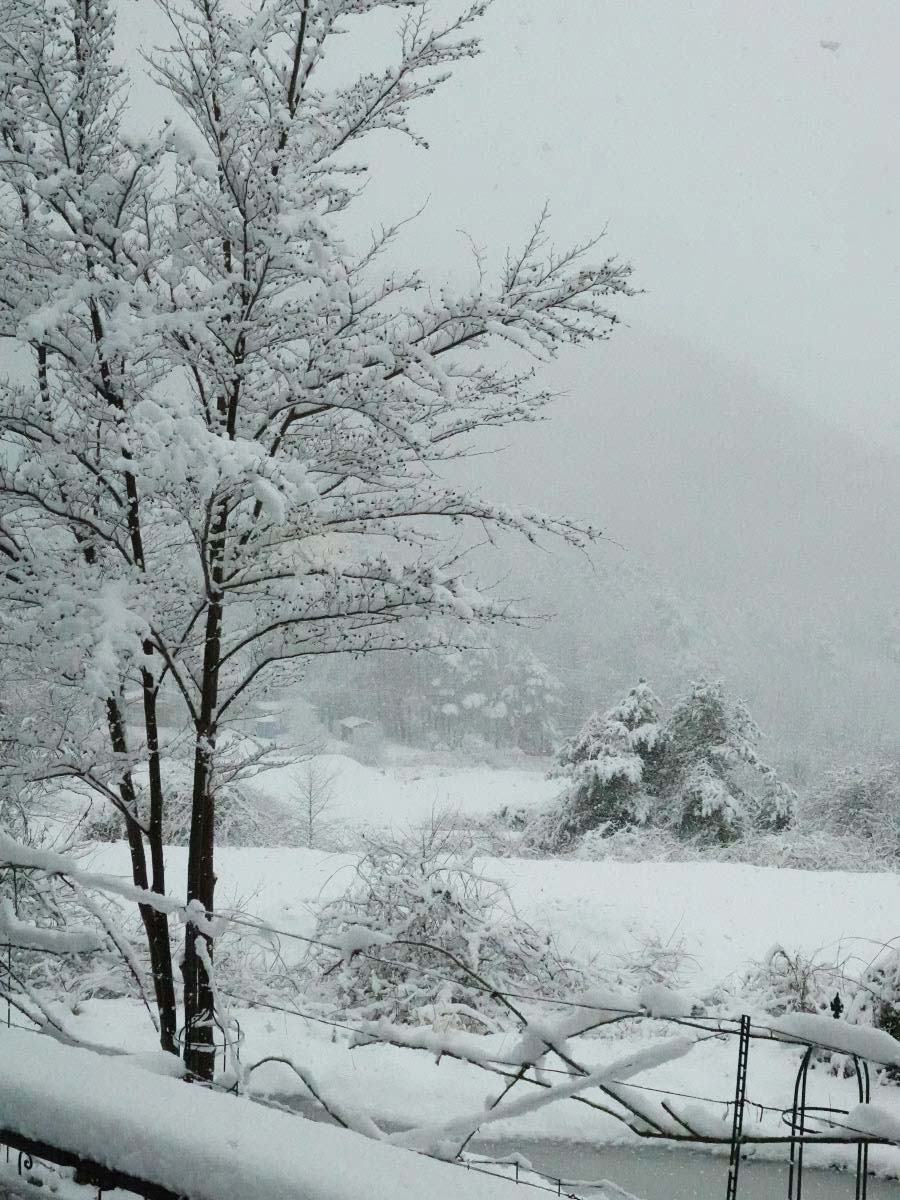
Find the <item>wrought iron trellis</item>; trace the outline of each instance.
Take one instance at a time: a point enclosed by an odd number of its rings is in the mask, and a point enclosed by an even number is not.
[[[782,1121],[788,1128],[784,1135],[744,1133],[750,1040],[764,1035],[755,1031],[750,1016],[741,1015],[737,1030],[720,1030],[738,1034],[738,1057],[736,1067],[734,1100],[726,1103],[726,1110],[734,1105],[730,1135],[719,1135],[693,1126],[686,1116],[675,1111],[665,1100],[661,1109],[683,1129],[682,1133],[654,1122],[646,1113],[631,1109],[642,1125],[635,1129],[643,1138],[678,1142],[728,1145],[730,1153],[726,1189],[726,1200],[737,1200],[742,1148],[754,1144],[786,1144],[789,1150],[787,1200],[802,1200],[803,1188],[804,1146],[810,1144],[856,1146],[855,1200],[867,1200],[868,1151],[871,1144],[888,1144],[887,1139],[850,1128],[845,1122],[850,1110],[808,1103],[808,1075],[816,1049],[835,1050],[833,1046],[797,1037],[796,1042],[805,1047],[796,1078],[791,1105],[780,1110],[751,1103],[751,1107],[780,1111]],[[868,1063],[858,1055],[850,1054],[856,1078],[859,1103],[864,1104],[871,1100],[871,1083]],[[837,995],[831,1003],[832,1014],[838,1019],[844,1008]],[[767,1041],[773,1031],[767,1030]],[[785,1036],[787,1043],[795,1040]]]
[[[750,1017],[742,1014],[740,1024],[738,1060],[736,1078],[734,1110],[726,1195],[726,1200],[736,1200],[743,1134],[743,1117],[746,1095],[749,1055],[750,1031]]]
[[[815,1114],[814,1120],[826,1120],[830,1117],[848,1116],[848,1110],[818,1106],[809,1106],[806,1099],[809,1072],[815,1047],[810,1045],[803,1055],[796,1079],[792,1109],[783,1117],[789,1123],[791,1132],[788,1186],[788,1200],[802,1200],[804,1153],[804,1136],[811,1132],[806,1123],[808,1114]],[[866,1200],[867,1191],[869,1138],[861,1137],[847,1140],[856,1142],[857,1150],[855,1185],[855,1200]],[[871,1095],[870,1074],[868,1064],[857,1056],[852,1055],[860,1103],[868,1103]]]
[[[802,1200],[803,1188],[804,1148],[807,1142],[821,1141],[821,1123],[832,1118],[849,1116],[849,1110],[826,1106],[810,1106],[807,1102],[809,1072],[817,1046],[809,1043],[804,1052],[796,1077],[791,1108],[782,1112],[782,1119],[790,1129],[787,1199]],[[737,1200],[741,1148],[745,1141],[743,1133],[743,1112],[745,1108],[751,1026],[749,1015],[741,1015],[736,1078],[735,1107],[732,1130],[726,1200]],[[857,1131],[849,1131],[857,1135],[840,1139],[857,1146],[854,1200],[866,1200],[868,1177],[868,1150],[871,1139]],[[851,1055],[857,1084],[859,1103],[869,1103],[871,1096],[871,1083],[868,1063],[856,1055]],[[830,1005],[835,1019],[839,1019],[844,1007],[837,994]],[[808,1117],[817,1125],[808,1125]]]

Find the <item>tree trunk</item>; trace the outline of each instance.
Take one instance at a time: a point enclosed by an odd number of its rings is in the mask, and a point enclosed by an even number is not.
[[[146,934],[160,1028],[160,1044],[164,1051],[177,1054],[177,1009],[174,988],[169,928],[167,916],[148,905],[139,905],[139,911]],[[125,771],[119,785],[125,807],[134,816],[126,817],[126,835],[129,845],[134,885],[143,890],[150,890],[143,835],[137,816],[136,795],[130,771]],[[127,751],[122,714],[117,702],[112,698],[106,701],[110,736],[114,752],[124,755]],[[153,863],[153,890],[163,893],[164,889],[164,866],[162,858],[161,834],[157,848],[151,841],[151,852]]]
[[[200,716],[197,720],[187,885],[187,900],[199,902],[207,916],[213,916],[215,883],[214,860],[215,830],[215,800],[213,784],[213,760],[216,736],[215,714],[218,696],[218,673],[222,620],[222,601],[216,597],[210,605],[207,616]],[[186,927],[185,952],[183,965],[185,1028],[184,1061],[189,1071],[201,1080],[212,1080],[215,1068],[214,1001],[210,979],[197,948],[197,940],[202,938],[211,962],[214,950],[212,940],[194,925],[189,922]]]
[[[161,895],[165,894],[165,869],[163,835],[163,818],[164,798],[160,762],[157,709],[157,689],[151,672],[146,668],[142,672],[142,684],[146,735],[147,739],[150,796],[149,841],[152,871],[151,890]],[[167,915],[154,911],[152,927],[147,929],[156,998],[159,1012],[161,1045],[163,1050],[177,1054],[177,1016],[170,934]],[[145,643],[145,653],[152,654],[152,649]]]

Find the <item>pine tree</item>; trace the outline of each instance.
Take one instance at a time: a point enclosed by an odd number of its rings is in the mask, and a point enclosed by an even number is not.
[[[691,685],[690,691],[675,705],[666,727],[666,752],[659,779],[665,817],[683,838],[696,836],[726,844],[750,828],[784,829],[793,822],[796,799],[794,792],[779,780],[773,768],[761,761],[756,748],[761,736],[744,703],[729,701],[723,683],[700,680]]]
[[[560,809],[546,827],[557,850],[569,845],[590,830],[600,829],[608,834],[626,827],[645,825],[652,816],[656,781],[664,755],[664,741],[661,730],[659,702],[643,678],[621,702],[605,712],[592,715],[575,738],[562,747],[558,757],[557,772],[571,782]]]

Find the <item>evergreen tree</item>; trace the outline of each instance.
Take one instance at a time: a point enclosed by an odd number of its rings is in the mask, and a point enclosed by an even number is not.
[[[593,713],[575,738],[566,743],[558,757],[558,773],[572,781],[561,809],[543,831],[556,848],[563,848],[590,830],[601,829],[608,834],[626,827],[646,824],[651,817],[654,801],[653,792],[664,756],[664,741],[661,731],[659,702],[645,681],[641,679],[624,700],[604,713]]]
[[[683,837],[701,836],[724,844],[737,838],[749,827],[779,830],[787,827],[793,822],[796,797],[792,790],[779,780],[773,768],[761,761],[756,749],[761,734],[743,702],[728,700],[723,683],[700,679],[676,705],[667,724],[665,760],[661,767],[660,781],[665,817]]]

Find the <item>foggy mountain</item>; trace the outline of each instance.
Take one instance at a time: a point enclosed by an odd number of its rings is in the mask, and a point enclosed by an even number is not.
[[[682,689],[690,673],[720,673],[743,691],[769,732],[783,742],[809,738],[839,757],[896,739],[893,699],[900,681],[895,629],[900,565],[894,552],[900,511],[900,459],[816,418],[807,408],[771,393],[753,374],[680,342],[637,327],[618,330],[615,339],[559,364],[554,374],[566,392],[548,422],[518,431],[505,452],[488,458],[493,488],[515,499],[594,520],[612,540],[596,551],[593,571],[575,555],[531,555],[516,580],[535,608],[559,614],[537,636],[565,658],[592,702],[609,700],[611,692],[646,672],[663,692]]]

